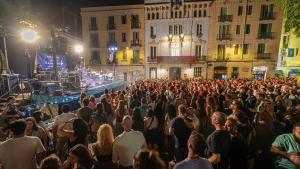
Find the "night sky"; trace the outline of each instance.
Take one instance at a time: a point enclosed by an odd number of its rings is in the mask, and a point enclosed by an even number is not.
[[[28,0],[30,3],[30,10],[33,14],[33,15],[37,16],[40,23],[45,28],[43,29],[48,29],[52,25],[61,25],[68,26],[68,22],[72,19],[68,19],[68,15],[76,15],[80,21],[80,7],[96,6],[111,5],[121,5],[130,4],[143,3],[143,0]],[[7,37],[8,51],[8,58],[10,67],[13,71],[15,73],[26,75],[26,59],[24,56],[24,50],[25,46],[24,43],[14,37]],[[73,34],[81,36],[81,25],[79,25],[80,28],[73,30]],[[7,2],[7,0],[0,0],[0,5]],[[27,1],[25,0],[13,0],[18,3],[22,1]],[[2,39],[0,42],[0,47],[3,48]],[[64,11],[64,15],[67,17],[62,17],[62,11]],[[34,60],[32,57],[31,63],[34,64]],[[13,13],[13,9],[6,9],[10,12],[11,10]]]

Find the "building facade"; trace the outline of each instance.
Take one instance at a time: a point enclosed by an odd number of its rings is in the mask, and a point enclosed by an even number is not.
[[[300,51],[299,53],[300,45],[300,38],[296,36],[293,32],[293,30],[287,30],[284,25],[283,23],[282,28],[282,32],[281,36],[280,47],[278,55],[278,59],[277,70],[279,70],[281,75],[283,74],[285,77],[299,75],[300,73]]]
[[[145,0],[145,47],[146,67],[146,79],[153,79],[159,78],[166,79],[181,79],[195,77],[205,77],[206,73],[208,49],[209,21],[210,11],[209,7],[212,1],[194,0]]]
[[[113,4],[115,5],[109,5],[94,7],[87,7],[81,8],[83,32],[83,38],[85,50],[85,65],[94,71],[101,72],[112,73],[119,76],[124,76],[124,80],[135,80],[144,76],[145,69],[144,64],[145,59],[144,54],[144,5],[140,4],[124,5],[126,4],[119,5]]]
[[[281,33],[282,21],[282,12],[275,4],[274,0],[215,0],[210,7],[210,21],[208,47],[208,56],[207,78],[253,78],[262,79],[266,77],[273,77],[275,73]]]

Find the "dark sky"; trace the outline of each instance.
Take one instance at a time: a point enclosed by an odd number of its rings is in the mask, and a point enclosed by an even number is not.
[[[29,0],[31,4],[31,10],[41,23],[44,27],[44,29],[48,29],[53,24],[57,25],[61,25],[68,26],[73,24],[69,22],[73,20],[72,18],[74,15],[78,17],[80,23],[78,29],[72,31],[74,34],[81,35],[80,9],[80,7],[94,6],[113,5],[121,5],[130,4],[143,3],[143,0]],[[26,74],[26,59],[24,56],[24,48],[25,48],[24,44],[14,37],[9,37],[7,38],[9,62],[11,68],[15,73],[22,74]],[[0,44],[1,49],[3,44],[1,39]],[[33,66],[34,59],[32,58],[31,62]],[[15,0],[20,2],[24,0],[22,0]],[[3,2],[7,0],[0,0]],[[62,17],[63,15],[64,12],[64,17]]]

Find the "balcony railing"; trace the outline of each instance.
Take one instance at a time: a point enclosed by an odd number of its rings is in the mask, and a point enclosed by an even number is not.
[[[147,57],[147,63],[156,63],[157,62],[157,58],[155,57]]]
[[[133,64],[143,64],[143,59],[139,58],[131,58],[130,63]]]
[[[257,39],[272,39],[273,37],[273,32],[262,32],[258,33]]]
[[[149,36],[153,39],[156,39],[156,35],[154,34],[153,34]]]
[[[107,43],[107,47],[113,47],[111,46],[116,47],[117,46],[117,42],[115,41],[108,41]]]
[[[97,31],[98,30],[98,26],[96,25],[89,25],[89,30],[93,31]]]
[[[207,61],[207,56],[196,56],[196,62],[200,62]]]
[[[192,64],[196,63],[196,57],[194,56],[157,56],[157,63],[168,64]]]
[[[141,48],[142,44],[141,41],[138,39],[134,40],[131,40],[131,46],[140,46]]]
[[[197,33],[197,37],[200,38],[203,36],[203,33]]]
[[[218,34],[217,36],[217,40],[232,40],[231,34]]]
[[[111,24],[107,24],[107,30],[115,30],[116,29],[116,25],[113,23],[109,23]]]
[[[266,14],[262,14],[260,17],[260,20],[271,20],[275,19],[274,13],[270,13],[272,12]]]
[[[140,29],[141,27],[141,23],[139,22],[132,22],[131,25],[131,29]]]
[[[271,53],[257,53],[256,59],[271,59]]]
[[[232,22],[233,18],[233,16],[231,15],[220,15],[218,19],[219,19],[219,22]]]

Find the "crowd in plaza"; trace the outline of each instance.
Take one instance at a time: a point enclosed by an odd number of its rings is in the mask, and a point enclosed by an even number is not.
[[[3,169],[141,169],[258,169],[295,169],[300,168],[300,90],[294,79],[281,79],[277,78],[261,81],[244,79],[228,80],[206,80],[198,79],[176,80],[154,80],[138,81],[129,84],[122,90],[105,91],[99,99],[82,92],[79,103],[81,107],[74,111],[70,105],[63,105],[60,109],[61,114],[55,117],[53,127],[47,128],[44,122],[46,115],[40,110],[35,111],[30,117],[22,118],[19,110],[9,107],[1,113],[0,123],[1,127],[0,136],[3,141],[0,145],[0,164]]]

